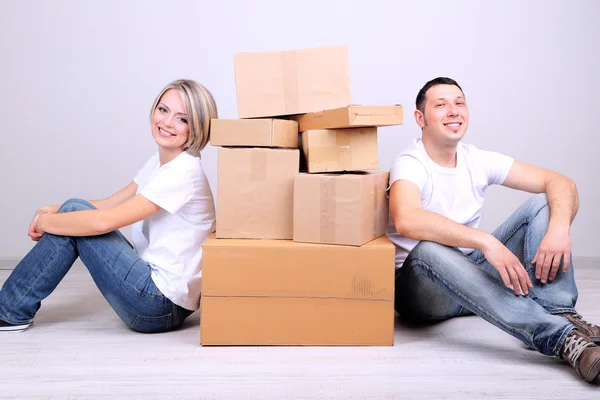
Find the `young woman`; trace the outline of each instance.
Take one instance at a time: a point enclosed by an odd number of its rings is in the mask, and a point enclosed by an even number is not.
[[[43,300],[54,290],[78,257],[82,260],[102,294],[118,315],[131,329],[141,332],[165,332],[180,327],[184,319],[199,308],[202,244],[215,227],[214,199],[200,160],[200,153],[209,141],[209,125],[211,118],[217,118],[217,109],[213,96],[205,87],[191,80],[178,80],[169,84],[160,92],[151,108],[150,118],[152,135],[158,146],[158,152],[151,157],[126,187],[105,200],[89,201],[72,198],[60,206],[45,206],[37,211],[29,227],[29,237],[38,242],[15,268],[0,290],[0,331],[23,331],[29,327]],[[133,248],[118,229],[132,224]]]

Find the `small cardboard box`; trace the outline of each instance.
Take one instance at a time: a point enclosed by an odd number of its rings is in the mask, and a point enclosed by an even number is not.
[[[389,218],[389,207],[386,192],[389,176],[387,171],[334,174],[300,174],[296,176],[294,186],[294,212],[293,241],[300,242],[361,246],[378,237],[387,233]]]
[[[351,103],[349,64],[347,45],[327,47],[269,52],[258,52],[242,53],[234,55],[235,83],[239,118],[270,117],[304,113],[340,107]]]
[[[403,108],[401,105],[389,106],[376,106],[348,105],[344,107],[317,112],[313,112],[302,115],[290,117],[299,123],[299,131],[302,132],[311,129],[333,129],[359,127],[376,127],[398,125],[403,124]]]
[[[281,148],[298,148],[298,126],[297,122],[289,120],[273,119],[211,119],[210,140],[212,146],[266,147]]]
[[[394,309],[395,247],[385,235],[361,247],[339,246],[299,243],[290,241],[217,239],[212,235],[203,245],[203,266],[201,312],[201,345],[367,345],[392,346],[394,339]]]
[[[216,234],[218,238],[279,239],[292,239],[293,195],[294,176],[299,173],[299,149],[235,148],[220,147],[218,151],[217,172],[217,203]]]
[[[302,151],[306,161],[306,168],[309,173],[345,171],[377,170],[379,168],[378,159],[377,128],[364,128],[309,130],[302,132]]]

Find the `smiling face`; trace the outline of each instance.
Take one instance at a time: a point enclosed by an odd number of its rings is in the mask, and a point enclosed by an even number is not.
[[[444,84],[441,84],[430,87],[426,92],[423,110],[415,110],[415,119],[417,123],[422,129],[423,137],[427,136],[430,141],[438,146],[445,147],[449,145],[456,145],[464,136],[468,127],[469,117],[468,109],[464,95],[461,89],[454,85]]]
[[[156,142],[162,150],[171,153],[179,153],[184,150],[184,146],[188,140],[190,130],[188,124],[188,119],[185,106],[179,91],[174,89],[168,89],[162,96],[154,110],[151,118],[152,134]]]

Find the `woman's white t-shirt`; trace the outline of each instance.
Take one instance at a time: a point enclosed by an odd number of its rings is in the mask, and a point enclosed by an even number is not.
[[[175,304],[192,311],[197,310],[200,303],[202,246],[207,237],[215,230],[215,212],[213,195],[199,157],[195,157],[184,151],[171,161],[160,167],[158,152],[149,159],[135,177],[134,181],[138,186],[137,192],[161,208],[158,212],[146,219],[132,225],[132,239],[137,255],[150,264],[152,279],[159,290]]]
[[[392,165],[390,170],[389,189],[394,182],[401,179],[410,181],[418,185],[421,195],[421,202],[424,210],[435,212],[455,222],[474,228],[478,228],[484,199],[484,193],[488,186],[503,183],[509,173],[513,163],[513,158],[499,153],[481,150],[473,145],[459,143],[457,147],[457,164],[455,168],[446,168],[437,164],[428,156],[421,139],[415,139],[410,147],[401,152]],[[419,242],[400,235],[391,221],[388,233],[389,239],[397,246],[396,255],[396,266],[400,267],[408,254]],[[460,248],[466,254],[472,253],[473,249]]]

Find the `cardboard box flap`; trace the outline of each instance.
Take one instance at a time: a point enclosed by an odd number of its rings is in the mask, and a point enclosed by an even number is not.
[[[399,125],[403,124],[403,109],[402,105],[386,106],[349,105],[344,107],[299,115],[291,117],[299,123],[299,131],[302,132],[312,129],[334,129],[358,127],[375,127]]]
[[[394,271],[388,267],[394,262],[395,248],[385,235],[360,247],[325,245],[273,240],[253,240],[213,239],[214,235],[204,243],[203,263],[219,265],[219,268],[210,268],[204,271],[202,281],[202,296],[217,297],[235,296],[240,297],[307,298],[322,299],[347,299],[377,301],[393,301],[393,285],[389,285]]]
[[[212,146],[234,146],[298,148],[298,127],[295,121],[272,119],[249,119],[245,120],[237,119],[211,119],[211,136],[210,141]]]

